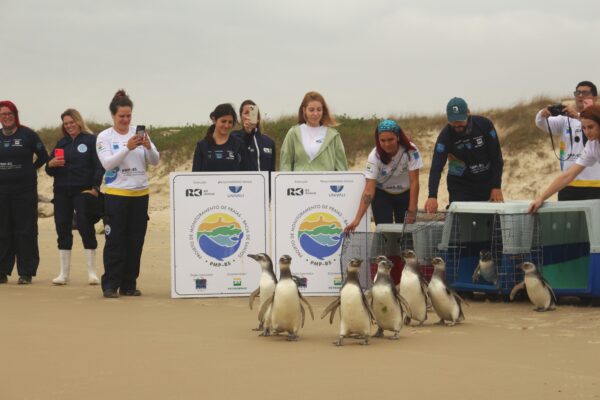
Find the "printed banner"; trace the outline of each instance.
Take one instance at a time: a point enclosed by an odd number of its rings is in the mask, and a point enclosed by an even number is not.
[[[263,252],[267,254],[268,242],[268,172],[237,172],[233,173],[219,172],[217,173],[171,173],[171,243],[172,297],[188,297],[247,296],[259,286],[260,265],[246,255]]]
[[[273,201],[273,225],[272,229],[273,261],[276,265],[282,255],[287,254],[292,257],[291,270],[301,281],[300,290],[306,295],[324,295],[337,294],[342,284],[342,267],[340,263],[344,227],[354,219],[365,184],[365,178],[362,172],[343,172],[309,173],[280,172],[272,175]],[[368,232],[370,228],[370,217],[368,212],[355,231]],[[365,261],[367,247],[365,243],[365,253],[361,258]]]

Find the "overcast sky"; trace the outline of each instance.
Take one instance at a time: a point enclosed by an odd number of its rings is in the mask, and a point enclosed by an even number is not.
[[[253,98],[268,117],[295,114],[304,93],[312,89],[322,93],[334,113],[358,116],[444,113],[447,101],[454,96],[464,97],[473,110],[507,106],[541,95],[557,97],[571,93],[581,79],[600,83],[600,1],[456,0],[452,1],[402,0],[257,0],[90,0],[16,1],[0,0],[1,77],[0,98],[14,100],[21,113],[21,122],[34,128],[59,124],[59,114],[70,106],[79,109],[86,119],[109,123],[108,105],[117,88],[126,88],[135,104],[133,124],[174,125],[207,123],[210,111],[219,103],[230,102],[237,108],[245,98]]]

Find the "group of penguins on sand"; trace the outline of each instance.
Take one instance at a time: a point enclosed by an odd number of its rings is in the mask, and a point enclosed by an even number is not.
[[[402,324],[410,325],[413,321],[422,327],[427,318],[427,311],[433,309],[440,319],[437,324],[452,326],[465,319],[462,308],[464,301],[445,281],[445,261],[437,256],[432,261],[434,270],[429,284],[424,277],[415,251],[405,250],[402,254],[404,265],[399,285],[395,285],[390,274],[394,264],[385,256],[381,255],[371,260],[378,265],[372,288],[364,292],[360,284],[359,275],[362,260],[353,257],[347,266],[347,272],[338,297],[324,309],[321,315],[321,320],[328,315],[331,325],[338,308],[340,316],[340,330],[336,345],[342,347],[345,338],[361,339],[360,344],[369,344],[370,335],[373,322],[379,327],[373,337],[384,338],[384,330],[393,332],[389,339],[399,339]],[[271,258],[265,253],[247,255],[259,263],[261,267],[259,286],[249,297],[250,310],[257,296],[260,300],[257,331],[261,331],[260,336],[269,336],[287,332],[287,341],[297,341],[299,329],[304,326],[306,312],[303,303],[307,306],[313,321],[314,314],[311,306],[299,291],[299,279],[290,272],[291,256],[283,255],[279,260],[280,277],[278,281],[275,275]],[[525,273],[525,280],[514,288],[511,297],[519,290],[525,288],[537,311],[553,309],[555,300],[553,292],[532,263],[524,263],[521,267]],[[475,274],[490,277],[488,269],[494,266],[481,260]]]

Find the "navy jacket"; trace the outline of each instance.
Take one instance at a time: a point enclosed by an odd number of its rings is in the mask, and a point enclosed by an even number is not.
[[[230,136],[227,142],[221,145],[214,144],[210,144],[207,139],[203,139],[197,143],[193,158],[192,172],[199,172],[247,171],[245,147],[242,142],[236,138]]]
[[[73,140],[69,135],[65,134],[57,143],[51,154],[51,159],[55,158],[55,149],[64,149],[65,166],[52,168],[46,165],[46,173],[54,178],[54,188],[87,188],[98,187],[101,185],[103,176],[105,172],[98,158],[96,151],[96,136],[91,134],[82,132]]]
[[[474,194],[489,196],[491,189],[501,188],[503,167],[503,160],[499,142],[494,125],[489,119],[479,116],[470,116],[466,132],[456,133],[449,124],[441,131],[436,141],[429,178],[429,197],[436,198],[442,170],[448,160],[448,171],[447,178],[448,190],[452,198],[453,192],[462,191],[467,195]]]
[[[269,136],[262,134],[257,127],[252,133],[247,133],[243,130],[232,132],[232,136],[237,138],[243,142],[246,148],[247,162],[248,171],[275,171],[276,161],[275,143]]]

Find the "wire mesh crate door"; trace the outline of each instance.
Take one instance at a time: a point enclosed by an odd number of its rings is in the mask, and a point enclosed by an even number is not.
[[[339,283],[340,288],[347,275],[347,266],[352,258],[358,258],[363,260],[359,274],[361,286],[365,289],[372,287],[372,275],[370,259],[381,254],[385,246],[384,240],[380,233],[368,232],[355,232],[349,235],[344,235],[340,256],[340,270],[341,280]]]
[[[543,249],[541,239],[541,227],[539,215],[535,214],[495,214],[492,244],[492,254],[498,273],[498,288],[503,292],[509,292],[515,285],[523,280],[523,273],[519,267],[524,262],[531,262],[540,268],[543,264]]]
[[[418,211],[415,216],[414,222],[409,224],[404,223],[401,242],[401,250],[413,250],[416,254],[418,259],[418,263],[421,267],[426,278],[429,280],[432,274],[433,270],[431,262],[434,257],[440,257],[445,258],[445,253],[441,250],[443,246],[441,246],[442,240],[444,233],[447,213],[443,212],[435,213],[429,213]]]

